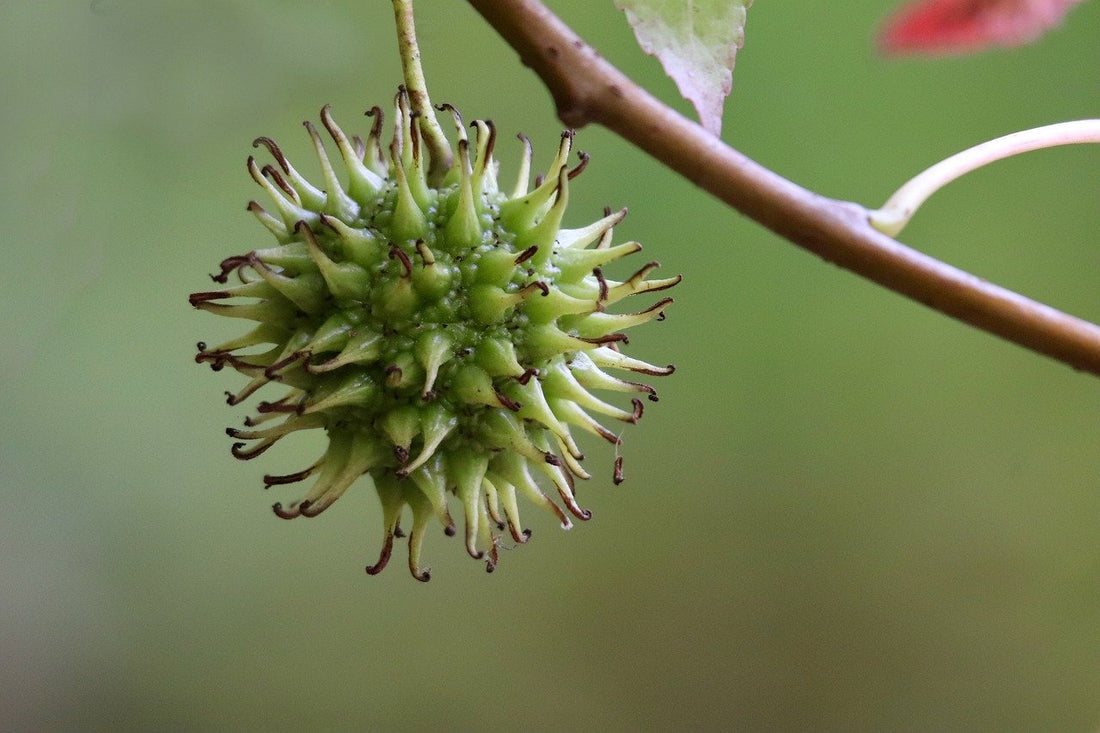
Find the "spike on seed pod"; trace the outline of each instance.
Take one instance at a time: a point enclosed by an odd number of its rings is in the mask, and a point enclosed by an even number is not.
[[[457,534],[447,498],[460,508],[466,552],[495,569],[506,536],[522,545],[531,535],[521,522],[518,494],[549,511],[565,529],[591,515],[576,502],[575,480],[588,478],[577,436],[587,431],[615,445],[614,483],[622,481],[621,435],[601,423],[608,418],[632,425],[642,417],[641,393],[656,401],[656,390],[623,372],[663,377],[673,371],[626,355],[624,329],[662,318],[672,299],[651,300],[639,308],[617,308],[618,300],[674,287],[680,278],[649,279],[657,264],[650,261],[621,282],[609,279],[604,270],[642,248],[635,242],[611,245],[611,233],[627,212],[610,210],[588,227],[561,229],[572,183],[590,162],[586,153],[570,168],[573,132],[564,132],[550,168],[531,183],[532,145],[525,135],[518,179],[509,192],[498,188],[494,124],[476,120],[467,128],[453,106],[441,105],[455,120],[454,166],[438,188],[427,183],[427,144],[404,88],[395,102],[395,130],[391,145],[382,142],[382,110],[371,109],[372,126],[365,138],[345,134],[326,105],[319,124],[305,123],[322,177],[310,184],[271,138],[258,137],[253,145],[275,161],[264,165],[250,156],[247,169],[272,203],[250,202],[247,208],[278,241],[275,246],[222,260],[214,279],[222,288],[190,295],[194,308],[258,323],[248,334],[212,347],[200,341],[195,359],[217,371],[229,366],[250,380],[227,400],[234,406],[270,384],[285,391],[260,402],[243,429],[229,428],[234,457],[254,459],[290,433],[321,428],[330,441],[322,457],[301,471],[262,477],[266,489],[313,480],[299,497],[274,503],[273,512],[284,520],[319,515],[365,474],[374,485],[382,505],[382,548],[368,574],[380,572],[390,560],[406,509],[412,514],[408,560],[411,575],[424,582],[431,576],[420,560],[426,525],[434,518],[449,536]],[[346,187],[334,165],[342,160]]]

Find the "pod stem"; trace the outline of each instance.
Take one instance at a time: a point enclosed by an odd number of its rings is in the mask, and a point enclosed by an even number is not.
[[[1039,149],[1069,144],[1100,143],[1100,119],[1087,119],[1049,125],[1013,133],[985,142],[958,153],[936,164],[914,177],[893,194],[880,209],[869,212],[870,224],[890,236],[897,236],[924,202],[939,189],[965,174],[1000,159]]]
[[[430,162],[428,172],[429,182],[438,185],[453,165],[453,154],[450,144],[437,120],[427,89],[421,64],[421,56],[416,36],[413,8],[413,0],[392,0],[393,4],[399,49],[405,85],[412,109],[418,115],[420,129],[430,153]]]

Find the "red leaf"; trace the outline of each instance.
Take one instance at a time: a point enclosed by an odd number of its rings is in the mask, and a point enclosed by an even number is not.
[[[933,55],[966,54],[997,46],[1017,46],[1032,41],[1059,24],[1069,9],[1082,0],[917,0],[905,6],[889,19],[879,37],[880,48],[887,54],[923,53]]]

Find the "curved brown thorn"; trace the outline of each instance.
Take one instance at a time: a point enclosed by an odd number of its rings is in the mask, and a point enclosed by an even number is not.
[[[549,296],[549,287],[545,282],[541,281],[537,281],[532,284],[540,290],[543,297]]]
[[[514,262],[517,266],[521,264],[532,257],[538,252],[538,245],[531,245],[520,253],[514,260]]]
[[[550,452],[545,452],[543,455],[546,463],[556,467],[561,467],[562,463],[560,458],[554,454]]]
[[[674,302],[674,299],[670,297],[665,297],[655,303],[649,307],[639,312],[638,315],[649,313],[659,309],[666,308]],[[663,313],[657,316],[658,320],[663,320]]]
[[[225,391],[227,405],[234,406],[239,404],[249,397],[269,382],[258,382],[253,380],[239,392],[235,394]]]
[[[525,386],[529,383],[530,379],[538,376],[538,370],[531,367],[528,367],[523,373],[516,378],[517,382]]]
[[[627,282],[637,280],[641,284],[645,277],[651,272],[659,268],[660,263],[656,261],[649,261],[629,278]],[[669,282],[658,287],[647,288],[644,292],[657,292],[671,288],[683,281],[682,275],[677,275],[671,278]]]
[[[341,137],[338,133],[338,129],[332,116],[331,110],[332,104],[325,104],[320,111],[320,116],[322,123],[334,141],[338,143]]]
[[[274,363],[264,370],[264,376],[273,380],[278,379],[278,372],[284,369],[294,363],[310,356],[309,350],[301,350],[295,352],[283,359]]]
[[[632,416],[628,421],[635,424],[642,417],[644,410],[644,404],[637,398],[633,398],[632,402],[634,410]]]
[[[228,363],[243,368],[254,367],[259,368],[260,365],[253,364],[246,362],[227,351],[199,351],[194,358],[196,363],[211,362],[211,368],[215,371],[219,371]]]
[[[190,305],[194,307],[198,307],[202,304],[212,300],[216,300],[231,297],[231,293],[224,291],[203,291],[192,293],[188,296]]]
[[[639,391],[646,393],[649,401],[654,402],[659,402],[658,392],[652,387],[643,383],[627,380],[620,380],[632,386]]]
[[[467,139],[461,139],[456,142],[456,147],[459,153],[460,158],[465,157],[468,161],[471,157],[470,150],[470,141]]]
[[[281,189],[294,201],[298,201],[298,196],[292,187],[288,184],[279,171],[270,164],[267,164],[261,169],[261,173],[271,178],[276,185]]]
[[[366,566],[365,570],[368,575],[375,575],[379,573],[385,568],[389,561],[392,553],[394,538],[394,533],[391,531],[387,531],[383,546],[378,561],[373,565]]]
[[[663,368],[658,367],[653,369],[633,366],[623,366],[622,368],[636,373],[645,374],[651,376],[666,376],[670,375],[676,371],[675,365],[670,364]]]
[[[592,517],[591,511],[586,510],[579,506],[576,497],[576,485],[574,475],[569,471],[565,471],[564,474],[567,484],[568,489],[564,488],[556,482],[554,482],[560,497],[572,514],[582,521],[586,521]]]
[[[557,503],[547,497],[546,498],[547,499],[545,506],[558,518],[561,528],[566,530],[571,529],[573,525],[570,519],[566,515],[564,511],[559,507]]]
[[[608,284],[604,276],[601,268],[597,267],[591,271],[596,278],[599,285],[599,294],[597,302],[597,309],[601,311],[603,310],[603,304],[608,299],[609,289]]]
[[[315,464],[307,468],[297,472],[283,475],[277,475],[265,474],[263,478],[265,489],[275,485],[284,485],[298,482],[303,480],[312,474],[319,465]]]
[[[231,453],[236,459],[245,461],[253,459],[260,455],[270,448],[279,438],[266,439],[248,451],[240,450],[248,444],[241,442],[234,443],[231,447]]]
[[[418,111],[412,111],[409,116],[410,122],[410,129],[409,127],[412,155],[413,161],[421,161],[421,156],[420,148],[421,144],[421,139],[420,124],[417,120],[423,115]]]
[[[618,435],[612,432],[602,425],[598,423],[594,423],[593,427],[599,434],[602,437],[609,442],[616,446],[621,445],[621,440]]]
[[[581,159],[579,164],[574,168],[567,172],[567,177],[570,181],[580,174],[587,166],[591,157],[583,151],[578,151],[578,155]]]
[[[289,173],[289,166],[287,160],[280,148],[272,139],[265,136],[262,136],[255,139],[252,144],[255,149],[262,145],[267,148],[270,153],[276,160],[284,172]]]
[[[280,518],[288,520],[296,518],[301,515],[296,504],[292,504],[289,509],[284,509],[281,503],[278,502],[272,505],[273,512]]]
[[[592,515],[591,511],[582,508],[574,502],[576,500],[570,501],[565,497],[563,495],[563,499],[572,514],[581,521],[587,521],[591,519]]]
[[[619,342],[629,344],[629,339],[627,335],[621,332],[617,332],[600,337],[592,338],[580,338],[579,340],[589,343],[599,345],[609,344]]]
[[[495,149],[496,137],[497,134],[495,125],[492,120],[486,119],[481,121],[489,128],[488,139],[486,144],[485,159],[487,161],[491,158]],[[471,128],[473,128],[475,124],[471,123]]]
[[[414,554],[413,550],[414,542],[420,539],[414,536],[418,533],[414,533],[409,539],[408,567],[412,576],[420,582],[428,582],[431,578],[431,573],[429,568],[422,569],[419,567],[418,562],[414,561]]]
[[[618,485],[624,481],[623,466],[623,456],[617,456],[614,463],[613,484]]]
[[[486,572],[491,573],[494,571],[499,561],[499,556],[497,546],[496,537],[494,536],[486,561]]]
[[[400,260],[404,271],[403,277],[407,278],[411,277],[412,271],[412,264],[408,255],[395,244],[390,246],[389,257],[391,260],[396,258]]]
[[[651,272],[659,268],[660,264],[658,261],[652,260],[646,263],[628,278],[628,281],[641,281]]]
[[[290,404],[287,401],[291,398],[291,394],[273,402],[263,401],[258,404],[256,408],[257,412],[262,414],[279,412],[292,413],[301,413],[304,408],[304,403]]]
[[[521,403],[515,401],[498,391],[495,391],[495,395],[502,406],[511,411],[518,412],[522,407]]]
[[[249,255],[239,255],[226,258],[220,263],[219,267],[221,271],[220,274],[210,276],[213,281],[222,284],[227,283],[229,273],[249,263]]]
[[[522,544],[526,543],[530,537],[532,533],[530,529],[524,529],[520,531],[510,523],[507,523],[508,528],[511,535],[515,542]]]
[[[458,127],[463,125],[461,114],[449,103],[445,102],[434,106],[439,111],[446,111],[451,113],[455,117]]]
[[[384,113],[381,107],[376,105],[369,110],[365,111],[363,115],[373,118],[372,127],[369,134],[377,139],[381,136],[384,119]]]
[[[205,361],[209,361],[212,371],[221,371],[224,367],[226,360],[217,355],[213,356],[210,355],[205,352],[199,351],[195,357],[195,362],[199,364],[203,363]]]

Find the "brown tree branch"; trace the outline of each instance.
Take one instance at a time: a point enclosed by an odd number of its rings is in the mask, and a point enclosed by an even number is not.
[[[487,20],[544,82],[554,99],[560,119],[573,128],[594,122],[603,125],[734,208],[793,243],[870,280],[971,325],[1082,370],[1100,375],[1100,327],[998,286],[907,247],[873,228],[864,207],[819,196],[762,167],[655,99],[610,64],[537,0],[469,0],[470,4]]]

